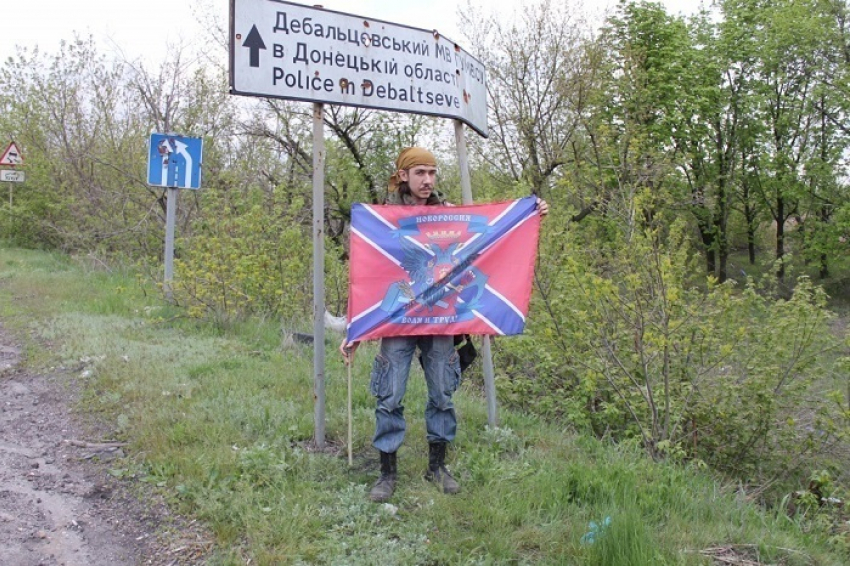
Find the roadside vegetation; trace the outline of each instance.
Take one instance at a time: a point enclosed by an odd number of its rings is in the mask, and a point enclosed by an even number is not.
[[[392,504],[372,504],[366,496],[377,466],[370,443],[373,405],[367,385],[371,347],[359,352],[354,368],[354,466],[346,458],[346,373],[335,358],[328,362],[328,449],[313,451],[312,348],[287,342],[279,324],[250,321],[222,328],[199,322],[163,302],[153,287],[129,273],[107,272],[61,254],[4,247],[0,248],[0,319],[26,341],[26,363],[33,372],[67,367],[86,388],[79,415],[106,424],[104,440],[128,441],[128,457],[111,463],[110,474],[158,491],[178,510],[201,519],[217,537],[214,564],[382,564],[712,564],[712,555],[767,564],[844,564],[848,555],[843,510],[813,500],[810,493],[768,502],[750,486],[718,473],[697,460],[651,459],[638,442],[615,442],[522,410],[501,408],[501,427],[488,430],[485,404],[475,378],[467,380],[457,398],[462,427],[449,461],[464,483],[461,495],[445,496],[422,478],[427,454],[422,420],[412,416],[409,440],[400,452],[401,486]],[[845,496],[826,470],[811,477],[829,498]],[[413,379],[409,406],[424,400],[423,380]]]
[[[411,431],[400,455],[401,489],[390,505],[369,504],[365,494],[377,471],[371,438],[373,402],[366,387],[374,344],[359,349],[354,369],[354,464],[345,458],[347,376],[335,352],[340,336],[327,337],[327,447],[318,451],[313,442],[312,349],[295,338],[311,329],[311,109],[300,103],[228,96],[225,50],[178,48],[158,67],[113,56],[90,38],[71,38],[54,54],[25,48],[0,64],[0,139],[15,139],[26,157],[26,182],[11,188],[0,217],[0,319],[28,340],[27,362],[33,370],[71,367],[86,388],[79,415],[107,423],[111,438],[129,442],[128,455],[110,473],[161,491],[176,508],[203,521],[216,536],[215,564],[845,564],[850,562],[850,342],[850,188],[846,176],[850,131],[850,6],[845,0],[723,0],[686,19],[650,2],[624,2],[600,25],[588,23],[571,1],[540,0],[506,22],[472,6],[459,14],[468,36],[462,44],[487,66],[491,138],[469,140],[474,199],[493,202],[537,193],[552,205],[543,227],[526,334],[493,342],[501,426],[487,429],[479,366],[472,367],[457,398],[462,425],[449,462],[464,484],[459,497],[443,497],[420,478],[426,465],[422,423],[411,409]],[[381,202],[394,157],[406,145],[432,146],[440,158],[439,185],[455,203],[461,199],[451,128],[434,118],[326,106],[325,275],[327,310],[338,316],[347,308],[347,230],[352,202]],[[172,296],[167,301],[162,286],[162,252],[167,194],[145,183],[147,137],[152,130],[204,137],[204,187],[179,194]],[[408,406],[422,402],[422,380],[413,377]],[[222,15],[210,15],[210,27],[226,45]]]

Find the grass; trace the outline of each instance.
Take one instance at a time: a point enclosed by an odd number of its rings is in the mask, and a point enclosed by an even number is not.
[[[156,292],[124,274],[87,271],[63,256],[0,247],[0,321],[27,342],[27,362],[33,371],[63,366],[85,385],[80,413],[100,423],[105,436],[129,441],[128,458],[113,464],[112,474],[163,493],[176,509],[201,519],[216,536],[215,565],[258,564],[408,565],[563,564],[619,565],[712,564],[705,549],[743,549],[770,564],[846,564],[849,556],[819,533],[789,519],[784,513],[758,508],[704,469],[669,463],[653,463],[633,447],[610,445],[539,420],[532,415],[501,410],[501,429],[488,429],[485,403],[476,388],[466,383],[455,396],[461,425],[449,462],[464,487],[459,496],[444,496],[422,479],[427,457],[422,411],[425,397],[424,381],[415,369],[407,399],[408,437],[399,454],[400,483],[391,504],[372,504],[366,497],[378,467],[370,442],[374,417],[368,382],[374,345],[359,349],[354,368],[354,466],[345,458],[347,373],[335,354],[335,338],[327,341],[327,451],[313,451],[312,348],[283,347],[278,324],[250,322],[222,330],[177,317],[179,311],[159,303]],[[584,536],[604,520],[592,543]]]

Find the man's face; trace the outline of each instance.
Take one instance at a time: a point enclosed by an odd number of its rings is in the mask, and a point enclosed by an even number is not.
[[[408,169],[399,171],[399,179],[404,182],[407,182],[413,197],[417,200],[419,204],[425,204],[427,200],[432,193],[435,185],[437,168],[429,165],[416,165]]]

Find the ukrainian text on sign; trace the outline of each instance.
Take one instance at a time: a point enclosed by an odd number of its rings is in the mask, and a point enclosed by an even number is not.
[[[231,0],[230,79],[232,93],[374,108],[460,119],[482,135],[487,136],[487,104],[484,65],[439,33],[357,16],[275,0]]]

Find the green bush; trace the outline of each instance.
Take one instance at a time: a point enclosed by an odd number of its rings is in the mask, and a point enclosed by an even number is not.
[[[232,321],[254,314],[294,318],[308,313],[312,293],[311,268],[312,248],[309,227],[304,227],[304,202],[299,199],[283,202],[264,203],[260,194],[235,204],[229,202],[224,196],[208,190],[204,195],[205,216],[193,225],[193,237],[178,240],[175,252],[173,294],[175,300],[186,307],[191,315],[208,317],[220,321]]]
[[[553,254],[558,270],[539,269],[539,298],[534,301],[526,336],[502,344],[498,388],[507,403],[593,430],[596,435],[620,441],[635,439],[655,458],[672,457],[694,459],[746,479],[798,471],[790,465],[797,456],[822,451],[844,428],[839,404],[823,402],[830,395],[818,388],[828,369],[822,355],[836,346],[827,327],[831,317],[823,291],[801,278],[790,300],[778,300],[752,283],[739,290],[731,282],[720,286],[710,279],[697,286],[690,277],[694,271],[686,242],[687,227],[677,220],[662,229],[646,227],[627,231],[620,226],[603,225],[604,233],[573,227],[544,239],[542,255]]]

